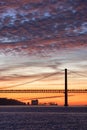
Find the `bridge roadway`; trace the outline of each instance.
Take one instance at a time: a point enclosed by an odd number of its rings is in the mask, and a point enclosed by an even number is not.
[[[25,90],[0,90],[0,93],[63,93],[66,91],[62,89],[27,89]],[[87,89],[70,89],[69,88],[68,93],[87,93]]]

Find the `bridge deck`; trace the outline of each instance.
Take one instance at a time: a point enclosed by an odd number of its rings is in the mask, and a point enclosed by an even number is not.
[[[56,89],[29,89],[25,90],[0,90],[0,93],[63,93],[66,91],[64,90],[58,89],[60,90]],[[69,88],[68,93],[87,93],[87,89],[70,89]]]

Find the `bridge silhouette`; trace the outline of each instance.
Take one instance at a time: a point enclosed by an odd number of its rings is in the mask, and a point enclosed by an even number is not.
[[[67,76],[67,69],[65,69],[65,88],[63,89],[2,89],[1,88],[0,93],[64,93],[65,95],[65,102],[64,106],[68,106],[68,93],[87,93],[87,89],[68,89]],[[23,84],[15,85],[18,86],[23,85],[27,83],[25,83]],[[46,78],[50,76],[50,75],[46,76],[44,77]],[[34,80],[34,82],[38,81],[39,80]],[[30,82],[26,82],[28,83],[32,83],[32,81]],[[40,78],[40,80],[42,79],[44,78]],[[14,84],[13,88],[15,86]],[[57,74],[56,72],[55,74]],[[54,75],[53,73],[52,75]]]

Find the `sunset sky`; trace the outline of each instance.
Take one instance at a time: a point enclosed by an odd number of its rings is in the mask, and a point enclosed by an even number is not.
[[[87,9],[87,0],[0,0],[0,89],[64,89],[64,69],[67,68],[68,70],[68,87],[75,89],[87,89],[87,13],[86,15]],[[78,94],[76,95],[70,96],[70,104],[78,104],[87,105],[87,94]],[[0,97],[7,97],[19,99],[21,96],[21,100],[28,99],[37,95],[33,94],[21,95],[22,94],[17,95],[11,94],[0,94]],[[55,101],[59,103],[59,104],[63,104],[63,97],[56,99],[47,99],[43,102]],[[49,75],[54,73],[58,73],[50,77]],[[45,94],[41,94],[37,96],[45,96]]]

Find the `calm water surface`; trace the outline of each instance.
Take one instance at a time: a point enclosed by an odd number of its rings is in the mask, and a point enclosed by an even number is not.
[[[22,106],[20,107],[16,106],[14,107],[10,106],[6,106],[8,107],[1,106],[0,109],[0,130],[87,130],[87,107],[32,107]]]

